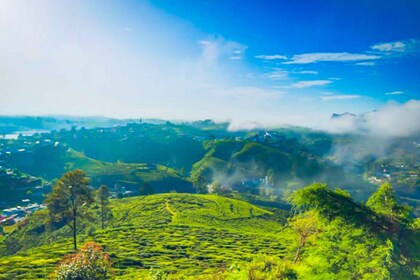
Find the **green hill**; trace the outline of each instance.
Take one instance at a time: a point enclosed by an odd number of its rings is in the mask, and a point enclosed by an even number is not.
[[[298,179],[302,182],[311,182],[319,178],[324,171],[324,167],[316,158],[311,158],[304,152],[296,150],[292,151],[271,146],[268,144],[238,140],[215,140],[206,142],[207,153],[201,160],[194,164],[191,173],[191,179],[201,176],[210,182],[216,180],[223,184],[231,185],[240,184],[244,181],[262,178],[268,176],[270,182],[276,186],[285,185],[285,181]]]
[[[119,279],[137,279],[148,274],[151,267],[160,268],[175,275],[190,277],[206,274],[239,261],[249,261],[259,254],[265,254],[281,257],[285,255],[287,247],[293,244],[291,235],[283,234],[285,221],[284,215],[268,211],[243,201],[212,195],[170,194],[143,196],[111,201],[113,217],[105,230],[99,229],[99,221],[92,221],[83,225],[79,237],[79,243],[90,241],[94,241],[102,245],[111,257]],[[2,243],[2,255],[16,251],[14,255],[0,258],[0,279],[45,279],[62,256],[72,251],[71,233],[67,227],[52,231],[42,223],[44,213],[40,212],[33,216],[28,225],[15,232]],[[100,209],[92,209],[92,217],[96,212]]]
[[[92,180],[92,185],[96,187],[102,184],[107,184],[112,188],[115,184],[139,188],[144,183],[149,183],[156,193],[161,192],[168,192],[174,190],[181,192],[189,192],[193,191],[190,183],[188,182],[175,170],[159,164],[107,162],[87,157],[85,154],[70,148],[62,147],[47,146],[43,147],[39,147],[21,155],[13,156],[12,161],[13,165],[24,172],[50,180],[59,177],[68,170],[80,169],[84,170]]]

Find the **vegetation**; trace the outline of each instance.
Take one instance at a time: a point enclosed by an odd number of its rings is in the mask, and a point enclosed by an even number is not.
[[[137,122],[120,127],[85,129],[65,129],[11,139],[0,139],[0,206],[13,202],[15,206],[26,198],[40,203],[53,186],[45,201],[47,208],[31,214],[14,224],[0,227],[0,279],[45,279],[49,276],[77,278],[78,273],[94,273],[82,277],[95,278],[94,274],[104,268],[109,277],[119,279],[415,279],[420,277],[420,229],[418,195],[418,147],[413,139],[400,139],[389,147],[389,155],[378,158],[361,150],[348,149],[358,161],[350,161],[334,149],[357,143],[358,137],[343,135],[332,135],[301,128],[280,129],[269,131],[228,131],[227,125],[205,121],[186,124],[166,122],[146,123]],[[80,264],[88,259],[97,260],[86,272]],[[77,242],[86,246],[76,253]],[[400,202],[410,202],[414,209]],[[327,184],[311,183],[316,180]]]
[[[87,208],[93,201],[92,192],[89,186],[89,180],[84,172],[80,170],[73,170],[75,171],[65,173],[62,178],[58,180],[52,191],[46,199],[46,203],[50,217],[52,223],[64,223],[72,229],[73,237],[74,250],[77,250],[77,220],[81,214],[80,212]]]
[[[68,280],[83,279],[98,280],[109,279],[112,275],[112,271],[111,262],[108,254],[104,253],[100,245],[91,242],[85,244],[78,252],[65,257],[59,264],[52,278],[58,280]]]
[[[420,276],[419,237],[419,221],[404,215],[404,220],[395,218],[395,209],[402,209],[396,201],[390,209],[380,205],[383,201],[390,202],[393,190],[387,185],[381,186],[366,205],[354,201],[346,191],[328,189],[326,185],[316,183],[292,194],[289,200],[293,207],[293,215],[286,220],[285,212],[269,208],[264,209],[246,202],[215,195],[165,194],[143,196],[111,201],[109,205],[113,215],[105,229],[101,228],[100,207],[93,205],[89,211],[98,213],[96,222],[82,222],[79,228],[81,242],[97,242],[111,258],[116,279],[313,279],[414,279]],[[36,240],[35,244],[20,249],[12,255],[0,258],[0,274],[5,278],[24,279],[43,278],[52,271],[61,257],[71,251],[70,233],[65,227],[50,229],[38,220],[32,220],[27,226],[7,237],[3,243],[7,244],[12,239],[19,243]],[[375,198],[383,196],[384,189],[389,196],[380,202]],[[4,253],[14,248],[1,247]]]
[[[320,181],[349,191],[356,200],[366,200],[379,184],[389,180],[395,188],[397,196],[415,208],[416,215],[420,213],[417,187],[419,178],[418,159],[419,155],[418,136],[394,140],[380,157],[370,151],[371,145],[359,137],[350,135],[333,135],[323,132],[296,127],[269,130],[229,131],[229,123],[217,124],[209,120],[189,123],[173,123],[154,120],[113,120],[34,118],[22,118],[22,123],[37,123],[34,127],[46,122],[52,125],[56,124],[55,130],[26,136],[21,135],[15,139],[0,139],[0,207],[11,207],[23,199],[41,202],[43,194],[48,193],[50,183],[66,172],[76,169],[84,170],[88,175],[94,188],[107,184],[111,193],[116,192],[121,196],[130,195],[172,192],[205,193],[208,189],[208,185],[218,180],[223,190],[233,189],[242,193],[263,194],[272,197],[284,196],[315,181]],[[15,180],[18,173],[29,175],[25,180]],[[9,169],[16,173],[12,175],[5,174]],[[91,124],[101,124],[101,127],[92,128]],[[265,186],[260,182],[265,178]],[[80,127],[87,123],[88,128]]]
[[[78,237],[79,243],[93,241],[101,245],[110,256],[118,279],[136,279],[149,276],[151,267],[155,270],[162,270],[173,277],[192,277],[202,274],[209,275],[223,267],[228,267],[234,262],[252,260],[256,254],[271,255],[281,257],[285,256],[292,241],[292,236],[282,234],[286,221],[284,212],[276,213],[257,207],[245,202],[213,195],[169,194],[159,194],[110,201],[109,207],[114,215],[106,228],[102,231],[100,219],[100,208],[93,205],[90,209],[90,216],[98,218],[94,221],[80,221]],[[72,251],[72,232],[65,226],[58,229],[50,229],[46,220],[44,224],[39,217],[34,217],[27,226],[9,236],[6,244],[23,245],[16,253],[14,246],[0,247],[0,255],[13,254],[6,257],[0,257],[0,274],[5,278],[23,279],[44,278],[50,273],[61,258]]]
[[[109,198],[109,191],[107,186],[105,185],[101,185],[97,193],[99,204],[100,202],[101,212],[101,221],[102,229],[104,229],[108,210]]]

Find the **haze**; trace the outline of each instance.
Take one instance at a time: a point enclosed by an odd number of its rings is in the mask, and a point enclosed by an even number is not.
[[[234,3],[221,7],[219,2],[209,3],[158,1],[1,1],[0,9],[0,115],[44,115],[59,114],[93,116],[98,115],[119,118],[152,118],[192,120],[210,118],[217,120],[231,120],[233,129],[259,126],[300,125],[340,131],[357,130],[361,127],[352,121],[330,123],[330,114],[347,112],[361,114],[375,110],[379,111],[368,116],[368,131],[381,132],[398,127],[393,134],[402,135],[419,132],[420,111],[418,90],[419,56],[419,19],[415,16],[420,10],[417,2],[387,4],[377,3],[377,11],[389,15],[388,20],[377,16],[368,19],[372,4],[356,4],[351,7],[353,17],[346,16],[347,4],[314,5],[306,3],[316,14],[311,16],[301,9],[302,3],[267,3],[254,10],[259,1],[252,1],[248,4]],[[404,125],[398,126],[403,115]],[[322,15],[322,20],[315,15]]]

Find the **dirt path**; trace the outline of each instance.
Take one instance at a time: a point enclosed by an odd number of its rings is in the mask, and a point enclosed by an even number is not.
[[[169,200],[166,200],[165,205],[166,209],[172,216],[172,222],[175,222],[176,220],[177,214],[170,206]]]

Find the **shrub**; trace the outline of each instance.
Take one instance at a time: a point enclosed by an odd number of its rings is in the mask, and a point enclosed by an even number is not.
[[[149,274],[149,279],[152,280],[164,280],[168,279],[169,276],[168,275],[165,271],[160,270],[156,270],[152,268],[151,267]]]
[[[56,274],[51,278],[58,280],[80,280],[89,279],[91,280],[108,279],[112,278],[112,271],[111,262],[108,254],[104,253],[102,247],[94,242],[90,242],[85,244],[78,252],[67,256],[61,261],[56,270]]]
[[[291,262],[274,257],[266,256],[259,256],[249,263],[244,263],[233,265],[227,270],[219,277],[220,279],[233,280],[241,280],[245,279],[252,280],[276,280],[280,279],[287,280],[297,279],[297,273],[294,268],[294,266]],[[217,278],[213,277],[215,279]]]

